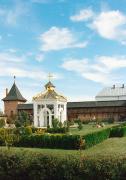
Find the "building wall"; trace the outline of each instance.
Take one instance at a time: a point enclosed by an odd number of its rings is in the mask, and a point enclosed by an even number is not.
[[[114,118],[115,120],[126,119],[126,107],[101,107],[97,108],[95,107],[91,107],[89,108],[67,108],[67,119],[70,120],[81,119],[83,121],[91,120],[95,120],[96,118],[99,119],[107,120],[111,118]],[[28,109],[30,110],[23,110],[24,111],[28,112],[28,114],[33,115],[33,109]],[[22,111],[22,110],[18,110],[18,111]]]
[[[4,104],[4,114],[8,116],[9,117],[12,115],[17,114],[17,105],[23,102],[15,101],[5,101]]]
[[[68,120],[82,119],[80,120],[84,121],[89,120],[102,119],[106,120],[112,118],[115,120],[119,120],[122,119],[123,121],[124,117],[126,120],[126,107],[106,107],[108,108],[104,107],[96,108],[91,107],[89,108],[69,108],[68,111]]]

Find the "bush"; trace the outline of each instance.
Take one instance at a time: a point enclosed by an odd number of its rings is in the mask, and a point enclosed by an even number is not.
[[[4,119],[0,119],[0,128],[3,128],[5,125],[5,119],[3,118]]]
[[[121,137],[126,136],[126,126],[121,126],[119,127],[115,127],[111,128],[110,137]]]
[[[19,131],[19,135],[24,136],[24,135],[27,136],[32,134],[32,128],[29,126],[25,127],[20,127],[16,129]]]
[[[81,130],[83,129],[83,126],[81,121],[78,121],[78,129]]]
[[[78,157],[72,156],[67,157],[62,157],[51,155],[41,153],[30,150],[26,150],[20,149],[22,150],[16,150],[10,151],[4,150],[0,150],[0,179],[3,180],[7,179],[8,180],[16,179],[20,180],[24,179],[31,180],[29,179],[38,180],[91,180],[95,180],[93,179],[102,180],[121,180],[125,179],[126,175],[126,156],[120,157],[111,156],[109,157],[104,157],[104,156],[96,159],[94,158],[84,157],[81,161],[81,166],[80,164],[80,160]]]
[[[52,125],[54,129],[59,127],[59,120],[55,118],[55,119],[52,120]]]
[[[110,128],[106,129],[104,129],[99,131],[84,135],[83,138],[85,141],[85,149],[86,149],[95,145],[102,142],[103,141],[108,138],[109,138],[110,134]]]
[[[66,133],[67,131],[68,130],[64,127],[60,128],[48,128],[47,131],[49,133]]]
[[[62,134],[56,135],[50,135],[44,134],[46,135],[39,135],[23,136],[21,137],[18,143],[15,144],[15,146],[25,147],[29,147],[44,148],[52,148],[56,149],[54,148],[63,149],[77,149],[79,148],[79,144],[80,136],[78,135],[60,135]]]

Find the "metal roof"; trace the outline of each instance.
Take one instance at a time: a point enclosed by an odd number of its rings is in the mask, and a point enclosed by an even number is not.
[[[32,103],[30,104],[18,104],[17,109],[20,110],[32,110],[33,108],[33,104]]]
[[[14,81],[14,83],[6,97],[1,100],[6,101],[19,101],[26,102],[27,101],[21,94],[18,88],[15,83]]]
[[[104,89],[100,91],[96,96],[96,98],[99,97],[106,97],[121,96],[126,96],[126,87],[124,85],[123,83],[123,85],[119,87],[120,86],[117,86],[113,85],[113,87],[109,87],[103,88]]]
[[[126,100],[122,100],[117,101],[93,101],[77,102],[69,102],[68,101],[67,106],[68,110],[70,108],[87,108],[102,107],[126,107]],[[17,108],[18,110],[22,110],[33,109],[33,104],[19,104]]]
[[[88,108],[99,107],[123,107],[121,106],[126,107],[126,100],[120,100],[118,101],[92,101],[78,102],[68,102],[67,104],[67,108],[87,108],[90,107]]]

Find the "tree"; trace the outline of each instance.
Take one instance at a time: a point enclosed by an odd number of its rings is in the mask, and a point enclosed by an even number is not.
[[[17,127],[23,126],[27,126],[31,125],[31,121],[30,117],[28,113],[24,111],[20,111],[22,112],[19,112],[17,120],[15,124]]]

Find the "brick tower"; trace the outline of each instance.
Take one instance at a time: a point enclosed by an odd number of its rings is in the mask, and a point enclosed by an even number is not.
[[[26,102],[27,101],[21,94],[17,86],[16,87],[15,78],[14,76],[14,82],[8,94],[6,89],[6,97],[2,99],[4,102],[4,113],[7,117],[11,117],[13,115],[17,114],[17,108],[18,104],[22,104]]]

